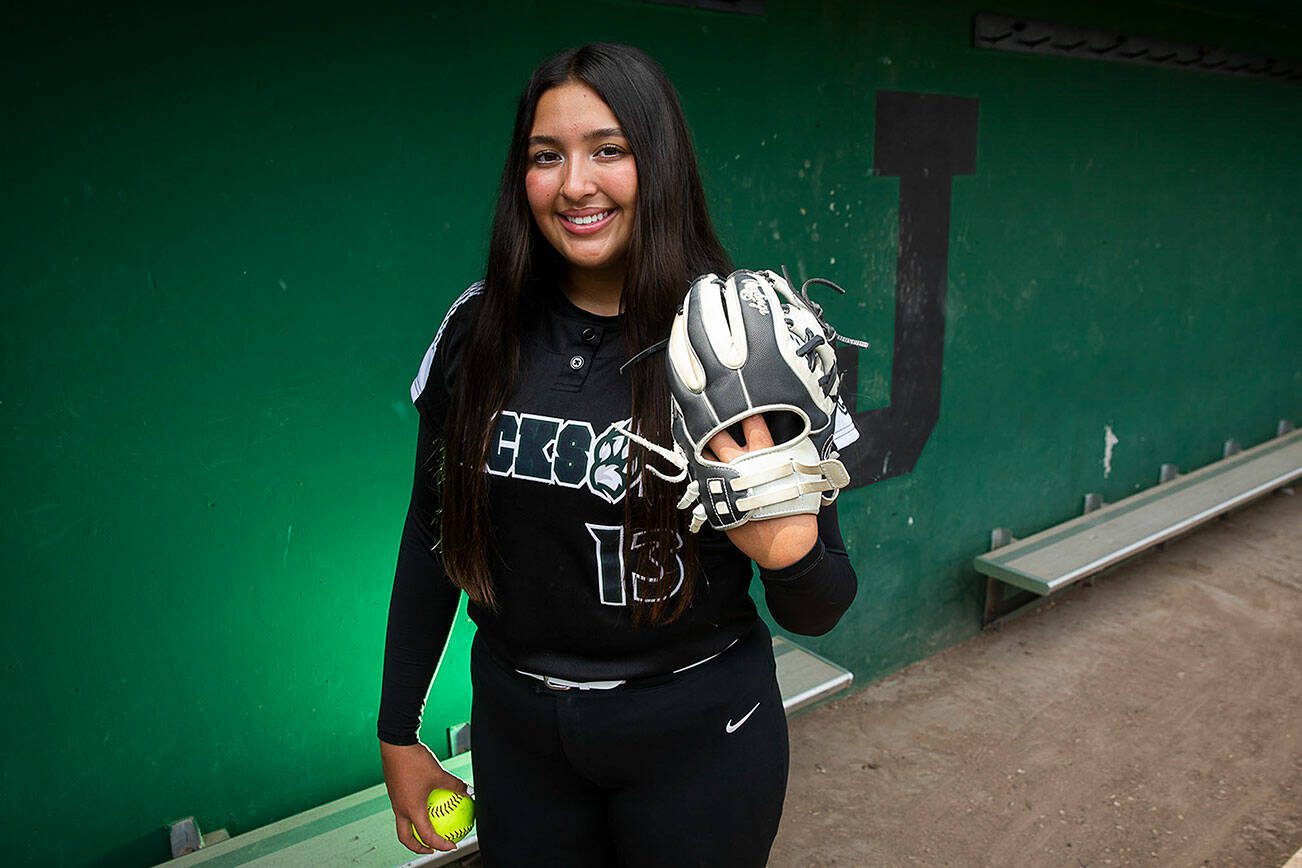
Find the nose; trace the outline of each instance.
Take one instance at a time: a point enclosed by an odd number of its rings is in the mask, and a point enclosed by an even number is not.
[[[596,192],[596,185],[591,166],[587,160],[581,157],[576,159],[570,159],[567,164],[561,190],[562,195],[571,201],[578,201]]]

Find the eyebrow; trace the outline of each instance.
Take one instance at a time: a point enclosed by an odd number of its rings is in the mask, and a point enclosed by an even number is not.
[[[583,136],[584,140],[618,137],[624,137],[624,132],[619,126],[592,130]],[[535,135],[529,137],[528,144],[533,145],[542,144],[556,146],[561,146],[561,141],[556,137],[544,135]]]

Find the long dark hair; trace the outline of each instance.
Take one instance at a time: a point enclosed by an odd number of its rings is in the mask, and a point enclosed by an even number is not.
[[[731,264],[710,222],[690,135],[675,90],[657,63],[641,50],[626,45],[590,44],[553,55],[536,69],[520,98],[493,221],[481,307],[472,327],[452,395],[445,431],[441,525],[443,561],[450,578],[480,607],[497,607],[491,577],[492,545],[484,464],[496,419],[516,385],[522,322],[565,271],[565,262],[540,233],[532,217],[525,189],[528,143],[538,101],[544,92],[567,82],[583,83],[597,93],[616,116],[632,151],[638,175],[634,222],[621,301],[622,339],[629,354],[667,337],[676,308],[694,277],[705,272],[728,273]],[[673,563],[673,557],[659,557],[686,544],[684,585],[677,595],[634,604],[633,617],[638,623],[661,624],[675,620],[692,601],[698,572],[695,555],[671,486],[645,471],[646,451],[630,443],[624,519],[625,561],[638,575],[657,576],[654,562]],[[629,368],[633,426],[647,439],[668,445],[670,395],[662,359],[654,357]],[[639,534],[639,548],[630,549],[635,529]]]

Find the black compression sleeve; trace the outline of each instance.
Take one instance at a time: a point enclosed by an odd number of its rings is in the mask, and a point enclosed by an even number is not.
[[[819,539],[809,553],[793,565],[777,570],[759,570],[769,610],[777,624],[793,633],[815,636],[824,634],[833,628],[853,601],[857,591],[857,577],[844,546],[835,502],[820,509],[818,516]]]
[[[439,498],[435,482],[437,456],[435,428],[421,414],[412,495],[401,538],[389,611],[377,732],[380,740],[397,745],[415,744],[425,699],[438,663],[449,636],[461,591],[450,582],[434,549],[438,539],[437,517]]]

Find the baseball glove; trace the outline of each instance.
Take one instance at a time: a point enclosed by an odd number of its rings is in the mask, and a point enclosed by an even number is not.
[[[822,503],[830,503],[850,479],[834,448],[833,435],[840,376],[832,343],[835,339],[861,346],[867,344],[839,336],[823,319],[821,308],[807,297],[811,282],[841,288],[820,278],[806,282],[797,295],[782,277],[770,271],[737,270],[725,280],[712,273],[695,279],[676,315],[667,344],[668,375],[672,393],[671,426],[676,448],[668,450],[627,431],[629,437],[676,466],[677,474],[647,468],[669,482],[689,481],[678,507],[692,510],[691,531],[695,532],[707,521],[714,529],[727,530],[751,521],[789,515],[817,513]],[[707,448],[712,437],[755,414],[765,414],[775,445],[743,454],[728,462],[719,461]]]

